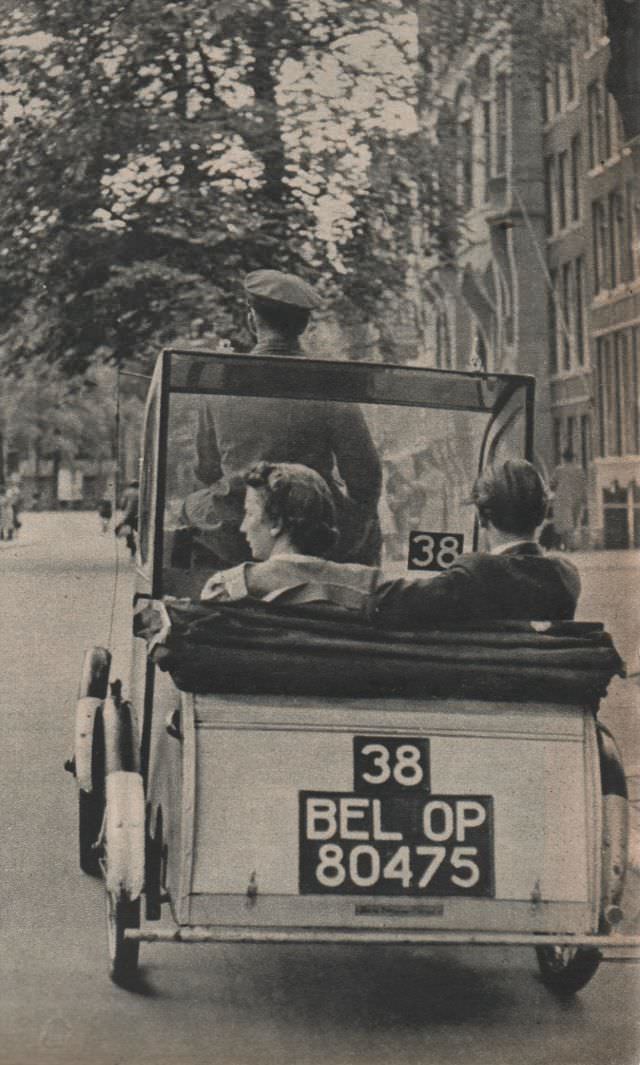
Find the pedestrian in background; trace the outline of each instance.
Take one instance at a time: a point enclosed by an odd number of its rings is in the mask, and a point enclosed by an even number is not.
[[[139,497],[139,480],[132,480],[128,484],[123,493],[120,503],[120,507],[123,513],[122,519],[116,527],[115,534],[124,537],[131,557],[135,558],[136,548],[136,537],[138,525]]]
[[[6,496],[7,502],[11,510],[13,521],[13,537],[17,536],[18,531],[21,527],[21,522],[19,517],[23,502],[21,486],[20,485],[19,476],[14,474],[10,479],[6,492]]]
[[[98,508],[98,513],[101,523],[102,534],[107,534],[113,511],[111,500],[104,498],[100,501]]]
[[[563,452],[561,464],[557,466],[553,473],[550,486],[553,493],[553,524],[561,545],[565,550],[574,551],[578,545],[579,534],[587,504],[587,483],[584,471],[575,461],[575,457],[570,447]]]
[[[5,487],[1,485],[0,490],[0,540],[12,540],[14,533],[14,515],[13,508],[7,494]]]

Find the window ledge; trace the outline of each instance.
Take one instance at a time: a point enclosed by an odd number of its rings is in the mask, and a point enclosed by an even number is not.
[[[614,154],[596,166],[591,168],[587,172],[587,176],[590,178],[594,178],[602,174],[616,166],[621,161],[622,157],[621,153],[619,151]]]
[[[591,375],[591,369],[587,362],[574,366],[567,370],[563,370],[549,376],[549,380],[551,384],[561,382],[565,382],[570,379],[579,379],[587,374]]]
[[[602,290],[593,297],[592,306],[598,308],[608,303],[615,302],[625,297],[640,291],[640,278],[635,278],[630,281],[621,284],[612,289]]]
[[[605,35],[594,42],[584,53],[584,60],[590,59],[596,55],[601,50],[610,44],[609,37]]]

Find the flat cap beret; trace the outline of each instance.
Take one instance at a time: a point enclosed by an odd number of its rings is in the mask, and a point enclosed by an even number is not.
[[[249,273],[245,278],[244,285],[246,294],[301,308],[312,309],[321,306],[321,301],[310,284],[292,274],[271,269],[262,269]]]

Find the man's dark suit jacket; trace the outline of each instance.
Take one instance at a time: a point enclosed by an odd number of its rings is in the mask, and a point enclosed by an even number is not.
[[[580,590],[580,579],[575,565],[563,558],[546,556],[535,542],[516,543],[499,554],[463,554],[448,570],[428,581],[403,579],[380,581],[373,594],[372,617],[374,621],[385,626],[399,628],[420,628],[446,624],[450,622],[504,620],[568,620],[573,618]]]

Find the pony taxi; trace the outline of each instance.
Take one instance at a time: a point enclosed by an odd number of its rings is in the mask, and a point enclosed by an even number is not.
[[[593,976],[609,946],[638,944],[620,933],[628,827],[625,777],[615,740],[598,721],[598,707],[621,663],[602,625],[538,620],[384,632],[347,612],[272,603],[200,603],[199,592],[216,567],[208,542],[184,503],[202,490],[195,447],[203,409],[224,410],[259,433],[262,409],[341,411],[347,403],[364,421],[381,465],[381,489],[377,507],[382,571],[428,581],[465,551],[477,550],[479,532],[467,500],[471,482],[487,464],[511,457],[534,458],[534,381],[529,377],[371,364],[168,350],[157,361],[146,404],[130,675],[112,676],[110,650],[93,646],[82,669],[72,765],[78,789],[80,866],[105,881],[111,978],[127,987],[135,983],[141,945],[157,942],[293,942],[530,945],[544,982],[557,993],[574,994]]]

